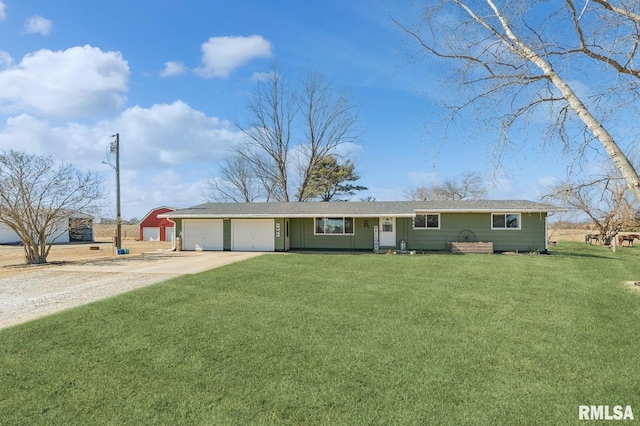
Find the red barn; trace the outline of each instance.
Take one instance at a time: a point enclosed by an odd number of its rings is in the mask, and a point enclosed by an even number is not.
[[[173,239],[174,222],[166,218],[157,218],[158,215],[174,211],[174,208],[164,207],[160,207],[153,209],[144,217],[140,223],[140,241],[172,241]]]

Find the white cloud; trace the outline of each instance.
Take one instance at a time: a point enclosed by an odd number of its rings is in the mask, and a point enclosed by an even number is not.
[[[3,1],[0,0],[0,21],[5,20],[7,15],[5,10],[6,8],[6,6]]]
[[[123,217],[135,217],[142,218],[151,208],[162,206],[181,208],[191,207],[201,202],[204,180],[189,181],[172,168],[163,172],[146,177],[138,175],[133,179],[126,178],[122,180],[123,196]]]
[[[52,21],[36,15],[28,18],[24,25],[26,33],[33,34],[37,33],[43,35],[48,35],[52,32],[53,25]]]
[[[360,157],[364,151],[364,147],[358,143],[350,142],[346,142],[341,144],[335,149],[335,153],[340,157],[353,161],[357,162]]]
[[[160,77],[169,77],[176,76],[182,74],[188,70],[182,63],[174,62],[170,61],[165,63],[165,67],[160,73]]]
[[[128,156],[132,167],[138,168],[158,166],[158,164],[173,165],[185,163],[214,161],[223,157],[231,146],[239,141],[240,134],[230,129],[228,123],[217,118],[207,116],[203,113],[195,110],[181,100],[170,104],[157,104],[148,109],[138,106],[125,110],[111,125],[122,134],[123,145],[122,152]]]
[[[9,53],[0,50],[0,69],[5,68],[11,65],[13,61]]]
[[[121,163],[124,168],[131,170],[141,170],[172,166],[188,163],[200,164],[217,161],[228,153],[229,148],[240,141],[241,134],[231,129],[229,123],[193,109],[181,100],[170,104],[156,104],[149,108],[137,106],[128,109],[112,120],[103,120],[93,125],[70,123],[59,126],[52,126],[47,122],[25,114],[7,119],[7,124],[0,133],[0,150],[17,149],[39,154],[48,154],[72,163],[78,167],[95,168],[102,161],[107,159],[110,136],[120,132],[121,150]]]
[[[90,127],[76,123],[69,123],[58,126],[53,126],[47,121],[24,114],[17,116],[8,118],[4,127],[0,134],[0,150],[14,149],[40,155],[50,155],[57,159],[72,163],[80,168],[93,168],[102,161],[106,159],[106,151],[111,133],[99,126]]]
[[[150,182],[155,184],[159,186],[165,185],[169,182],[176,182],[180,181],[180,175],[177,171],[172,168],[170,168],[152,176],[149,180]]]
[[[120,109],[127,99],[122,94],[128,90],[129,67],[120,52],[104,52],[97,48],[86,45],[82,47],[73,47],[63,51],[54,51],[43,49],[25,56],[20,63],[10,68],[0,71],[0,101],[10,102],[16,107],[33,111],[40,114],[61,117],[86,117]]]
[[[203,65],[196,70],[196,73],[205,78],[220,77],[224,78],[229,76],[232,71],[241,66],[256,58],[268,58],[272,56],[272,47],[270,42],[266,40],[261,36],[255,35],[247,37],[235,36],[211,37],[208,41],[202,44],[201,48],[203,53],[202,60]]]
[[[138,106],[127,109],[113,119],[100,121],[91,125],[71,122],[60,125],[53,125],[47,121],[24,114],[7,119],[5,125],[0,124],[0,150],[15,149],[40,155],[50,155],[56,159],[65,161],[82,170],[92,170],[102,175],[109,193],[107,198],[115,200],[115,179],[113,171],[108,165],[102,165],[101,161],[116,161],[108,152],[109,143],[115,139],[110,136],[119,132],[121,147],[120,153],[122,200],[123,213],[124,217],[143,216],[153,207],[163,205],[187,207],[201,202],[203,183],[216,166],[216,162],[228,153],[229,148],[240,141],[242,134],[233,130],[229,122],[205,114],[192,108],[181,100],[170,104],[157,104],[147,108]]]

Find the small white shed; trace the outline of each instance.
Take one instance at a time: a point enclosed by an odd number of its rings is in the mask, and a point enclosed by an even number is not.
[[[54,235],[60,235],[55,239],[55,243],[84,242],[94,242],[93,225],[93,217],[86,215],[75,215],[74,217],[70,217],[61,224],[58,232],[55,232]],[[0,223],[0,244],[14,244],[21,243],[21,240],[17,234],[4,224]],[[47,242],[49,244],[50,238]]]

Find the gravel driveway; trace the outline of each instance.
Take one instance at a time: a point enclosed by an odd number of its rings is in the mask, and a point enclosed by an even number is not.
[[[0,329],[8,327],[67,309],[109,297],[185,274],[197,273],[260,255],[262,253],[232,252],[166,252],[104,261],[80,262],[58,265],[54,264],[24,269],[14,275],[0,279]]]

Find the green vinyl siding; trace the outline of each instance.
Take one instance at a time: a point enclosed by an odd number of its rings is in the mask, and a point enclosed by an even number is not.
[[[412,235],[413,229],[412,231],[413,222],[412,218],[406,218],[402,217],[396,219],[396,247],[401,248],[401,241],[405,241],[408,247],[409,242]]]
[[[226,219],[224,220],[223,221],[223,250],[226,251],[231,251],[231,220],[227,219]]]
[[[373,250],[373,227],[378,225],[378,218],[354,218],[354,233],[350,235],[340,235],[332,234],[318,235],[314,234],[315,224],[315,218],[294,218],[290,220],[290,248],[299,250],[303,249],[322,250]]]
[[[465,230],[471,230],[475,235],[476,241],[493,242],[495,251],[520,251],[545,250],[545,221],[546,213],[520,214],[520,229],[509,229],[491,230],[491,213],[442,213],[440,219],[440,229],[412,229],[411,236],[408,242],[408,249],[429,250],[446,250],[446,242],[453,242],[458,241],[458,235]]]
[[[541,251],[545,250],[546,244],[546,213],[521,213],[521,230],[493,230],[491,231],[495,237],[494,242],[494,250],[499,251]],[[487,219],[490,223],[491,218]],[[488,224],[490,229],[491,223]]]
[[[175,223],[176,237],[182,237],[182,226],[183,220],[180,218],[176,218],[171,220],[175,221],[173,222]]]
[[[275,219],[274,229],[275,247],[275,251],[285,251],[286,227],[286,219],[282,218]],[[276,230],[279,223],[280,231],[279,236],[276,235]]]
[[[400,248],[404,239],[408,250],[425,250],[444,251],[448,242],[458,241],[460,232],[466,229],[474,233],[476,241],[493,242],[495,251],[520,251],[545,250],[546,244],[546,213],[520,213],[520,229],[492,229],[491,213],[441,213],[440,218],[440,229],[414,229],[412,217],[396,217],[396,241],[395,248]],[[289,218],[289,248],[295,250],[374,250],[374,226],[380,226],[378,217],[370,217],[366,218],[356,217],[354,221],[354,233],[350,235],[326,234],[314,234],[315,218]],[[286,251],[286,218],[275,218],[275,223],[280,225],[280,237],[275,237],[275,251]],[[231,220],[223,220],[223,250],[231,250]],[[177,236],[182,236],[183,220],[175,218]]]

